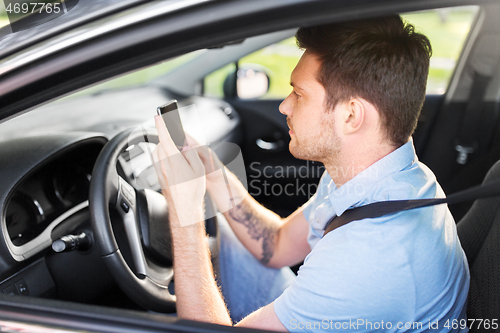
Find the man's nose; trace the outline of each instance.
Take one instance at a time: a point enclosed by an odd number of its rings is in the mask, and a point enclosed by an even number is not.
[[[290,94],[289,96],[288,94],[287,98],[284,99],[280,105],[279,108],[280,113],[285,114],[283,115],[291,116],[289,101]]]

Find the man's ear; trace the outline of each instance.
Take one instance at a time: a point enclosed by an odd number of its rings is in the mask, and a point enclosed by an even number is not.
[[[364,105],[359,99],[355,98],[351,98],[351,99],[345,102],[344,108],[345,115],[344,132],[346,135],[354,133],[358,131],[364,123],[366,114],[366,110]]]

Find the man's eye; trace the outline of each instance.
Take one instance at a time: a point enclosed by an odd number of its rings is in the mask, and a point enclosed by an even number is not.
[[[296,97],[301,97],[297,92],[293,91],[293,93],[294,93]]]

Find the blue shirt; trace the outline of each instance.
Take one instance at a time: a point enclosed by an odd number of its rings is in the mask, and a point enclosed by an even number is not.
[[[312,250],[305,259],[294,282],[274,303],[275,312],[282,323],[290,332],[321,332],[326,330],[351,331],[458,331],[453,329],[461,326],[465,332],[465,310],[469,284],[469,273],[467,261],[458,239],[454,220],[446,205],[416,209],[378,218],[354,221],[331,232],[322,238],[326,222],[334,215],[340,216],[347,209],[379,201],[444,197],[444,193],[430,170],[416,158],[412,140],[361,172],[338,189],[327,171],[323,174],[316,193],[303,207],[303,212],[309,224],[308,241]],[[360,171],[352,169],[337,172],[351,172]]]

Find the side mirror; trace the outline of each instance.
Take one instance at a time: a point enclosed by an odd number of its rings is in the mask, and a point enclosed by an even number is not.
[[[255,99],[264,96],[269,91],[270,85],[270,79],[268,73],[270,71],[261,66],[255,65],[240,67],[237,72],[230,73],[225,79],[223,88],[225,97],[238,97],[242,99]]]

